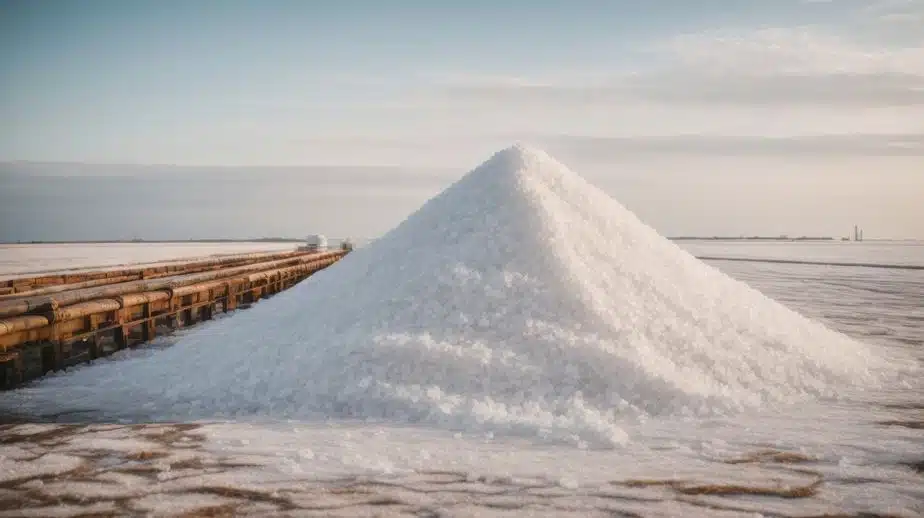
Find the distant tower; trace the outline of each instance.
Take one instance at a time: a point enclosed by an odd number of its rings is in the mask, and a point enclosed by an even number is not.
[[[859,234],[859,240],[862,241],[863,241],[863,231],[864,230],[860,229]]]
[[[854,241],[858,241],[860,240],[859,233],[859,229],[857,225],[855,225],[854,230]]]

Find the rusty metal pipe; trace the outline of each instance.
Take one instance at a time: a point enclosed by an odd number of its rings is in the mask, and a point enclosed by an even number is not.
[[[200,292],[211,290],[218,288],[223,288],[227,291],[228,282],[227,278],[221,280],[182,286],[170,290],[173,297],[178,297]]]
[[[161,291],[156,291],[135,293],[117,296],[115,298],[120,304],[122,308],[135,306],[137,305],[161,301],[169,299],[171,295],[169,291],[163,290]]]
[[[46,317],[51,323],[66,321],[84,317],[93,314],[119,310],[122,306],[119,300],[113,299],[98,299],[58,308],[47,314]]]
[[[130,281],[140,279],[140,274],[126,275],[115,277],[110,277],[85,281],[71,284],[66,284],[54,285],[42,288],[6,295],[0,295],[0,300],[9,300],[46,295],[67,291],[94,287],[104,285]]]
[[[37,308],[31,304],[29,300],[24,299],[19,300],[0,302],[0,318],[4,317],[13,316],[24,314],[33,311]]]
[[[50,284],[56,285],[102,279],[128,275],[139,275],[145,271],[156,271],[162,273],[170,272],[178,274],[193,268],[221,266],[245,262],[255,262],[288,258],[300,255],[305,255],[306,252],[290,251],[238,254],[202,259],[176,260],[153,263],[136,263],[132,265],[118,265],[106,270],[88,270],[81,272],[66,272],[28,277],[17,277],[0,281],[0,288],[9,286],[27,284],[43,286]]]
[[[46,317],[38,315],[27,315],[4,319],[0,319],[0,335],[4,335],[22,331],[40,328],[49,325],[49,321]]]

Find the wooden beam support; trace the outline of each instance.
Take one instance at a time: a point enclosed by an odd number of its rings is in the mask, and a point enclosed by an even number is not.
[[[99,326],[99,315],[89,315],[86,317],[87,323],[87,330],[92,334],[87,338],[88,346],[88,359],[92,361],[100,357],[100,336],[95,332]]]
[[[113,339],[116,346],[116,350],[119,350],[127,348],[129,343],[130,329],[129,327],[124,325],[125,319],[124,311],[120,310],[116,312],[117,316],[117,325],[113,330]]]
[[[182,313],[183,325],[188,326],[196,323],[196,313],[198,313],[189,307],[193,305],[193,295],[187,295],[182,298],[182,306],[187,308]]]
[[[238,290],[236,282],[227,282],[226,297],[223,304],[223,308],[226,313],[233,310],[237,307]]]
[[[182,323],[180,319],[179,311],[180,303],[179,298],[174,297],[169,300],[168,314],[166,318],[168,326],[172,329],[177,329],[182,327]]]
[[[146,342],[152,340],[156,335],[156,329],[155,322],[151,308],[151,303],[146,303],[142,305],[142,317],[146,320],[141,324],[142,328],[142,340]]]

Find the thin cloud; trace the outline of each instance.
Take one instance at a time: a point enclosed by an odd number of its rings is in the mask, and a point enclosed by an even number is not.
[[[664,47],[675,59],[677,65],[668,70],[638,78],[631,82],[639,95],[667,101],[739,104],[823,104],[861,106],[899,106],[924,105],[924,46],[889,47],[861,45],[811,27],[782,29],[764,29],[741,35],[713,34],[680,35]]]
[[[553,150],[576,155],[605,159],[630,155],[662,154],[698,154],[731,156],[826,155],[849,156],[924,156],[924,134],[868,135],[849,134],[845,135],[823,135],[777,138],[763,137],[684,135],[656,137],[608,137],[573,135],[552,135],[536,136],[535,140]]]
[[[632,73],[622,73],[591,80],[562,76],[558,81],[488,76],[468,76],[459,81],[437,84],[442,93],[456,99],[517,103],[622,104],[640,100],[670,103],[724,104],[729,105],[830,105],[852,107],[924,106],[924,46],[900,47],[865,47],[813,28],[766,29],[745,33],[687,34],[663,42],[651,49],[665,65]]]
[[[889,23],[908,23],[924,20],[924,3],[919,0],[878,0],[873,1],[859,9],[858,15],[862,16],[871,17],[878,21]]]
[[[669,74],[653,75],[632,82],[631,91],[638,97],[667,102],[717,103],[722,104],[787,104],[792,105],[811,104],[850,105],[859,107],[870,106],[909,106],[924,105],[924,76],[896,73],[868,74],[838,73],[819,75],[806,74],[750,75],[731,76],[705,73],[685,74],[676,72]],[[682,81],[682,87],[678,87],[677,81]]]
[[[745,32],[739,31],[720,31],[679,35],[656,46],[654,50],[662,50],[682,65],[702,67],[715,71],[761,74],[835,74],[839,73],[870,74],[903,72],[918,75],[924,74],[924,48],[920,45],[904,45],[864,44],[840,36],[830,29],[813,26],[783,28],[768,28]]]

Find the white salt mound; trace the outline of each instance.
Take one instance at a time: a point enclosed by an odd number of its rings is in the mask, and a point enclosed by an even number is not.
[[[843,386],[875,386],[886,363],[864,346],[803,317],[698,260],[649,228],[614,200],[541,151],[517,146],[501,151],[427,203],[387,235],[285,293],[189,335],[174,346],[144,358],[101,365],[49,380],[44,386],[78,405],[169,419],[209,418],[251,415],[284,418],[355,417],[431,424],[455,429],[528,433],[615,443],[625,438],[617,423],[626,417],[722,413],[805,398],[832,396]]]

